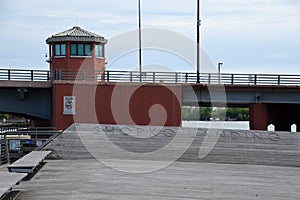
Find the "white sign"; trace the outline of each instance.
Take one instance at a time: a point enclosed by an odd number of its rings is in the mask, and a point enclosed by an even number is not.
[[[43,142],[38,140],[36,142],[36,146],[38,147],[42,146]]]
[[[20,140],[10,140],[10,150],[13,151],[17,151],[21,150],[21,144]]]
[[[76,114],[75,105],[75,97],[73,96],[64,96],[64,100],[63,104],[64,102],[63,108],[64,106],[63,114],[66,115],[74,115]]]

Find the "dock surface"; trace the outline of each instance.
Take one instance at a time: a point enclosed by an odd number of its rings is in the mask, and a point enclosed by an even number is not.
[[[255,200],[259,199],[268,200],[292,200],[299,199],[300,193],[299,187],[300,183],[300,168],[260,166],[252,165],[235,165],[183,162],[176,162],[164,169],[150,173],[142,174],[132,174],[119,172],[105,166],[100,163],[96,160],[91,159],[89,160],[65,160],[49,161],[31,181],[27,182],[23,182],[15,188],[23,191],[18,197],[19,200],[26,199],[41,199],[45,200],[60,199],[78,199],[129,200],[138,200],[142,199],[149,200],[164,200],[169,199],[176,200],[191,199],[200,200],[204,199],[215,200]],[[138,161],[133,165],[127,165],[126,160],[115,160],[114,163],[131,168],[147,168],[150,163],[143,161]]]
[[[24,178],[28,175],[27,174],[21,173],[15,174],[17,173],[1,172],[0,170],[0,199],[8,192],[9,192],[12,187],[18,183]]]
[[[278,133],[274,134],[251,132],[247,134],[225,131],[210,154],[203,160],[199,160],[197,145],[202,144],[203,134],[199,133],[189,149],[180,159],[168,164],[169,153],[180,147],[180,142],[172,149],[152,160],[146,159],[147,152],[157,147],[165,146],[164,137],[158,135],[150,142],[143,144],[139,144],[139,140],[134,140],[128,136],[128,127],[121,136],[118,131],[112,131],[111,127],[105,129],[109,135],[111,141],[132,152],[138,153],[137,159],[118,156],[113,157],[116,149],[107,149],[103,140],[96,140],[100,133],[90,125],[80,127],[85,135],[91,132],[96,134],[93,138],[87,137],[85,143],[80,138],[84,140],[74,125],[46,147],[53,152],[41,170],[29,181],[23,181],[13,189],[23,191],[17,196],[18,200],[37,199],[47,200],[58,199],[83,199],[128,200],[152,199],[159,200],[171,199],[176,200],[190,199],[205,200],[292,200],[299,199],[300,193],[299,187],[300,183],[299,152],[299,134]],[[141,171],[152,171],[147,173],[129,173],[124,171],[140,172]],[[152,166],[165,166],[157,170],[152,170]],[[171,137],[170,131],[163,134],[167,137]],[[97,155],[105,156],[100,159],[95,159]],[[117,170],[111,166],[119,167],[122,171]]]

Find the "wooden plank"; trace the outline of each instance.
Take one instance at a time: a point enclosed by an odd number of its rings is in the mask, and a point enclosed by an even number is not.
[[[12,187],[18,183],[24,178],[28,175],[25,173],[14,173],[4,172],[0,172],[0,198],[2,198]]]
[[[260,199],[267,200],[294,200],[299,199],[300,169],[298,168],[248,165],[230,165],[187,162],[174,162],[172,165],[165,168],[151,173],[137,174],[125,173],[119,172],[102,164],[96,160],[89,159],[87,160],[50,160],[31,181],[25,182],[13,188],[22,191],[17,199],[90,199],[123,200],[128,199],[133,200],[150,199],[163,200],[167,199],[178,200],[194,199],[195,200],[203,199],[210,200],[256,200]],[[157,161],[144,161],[110,160],[116,164],[129,169],[146,169],[161,162]]]
[[[11,172],[26,173],[33,173],[36,167],[40,165],[40,163],[52,152],[50,151],[33,151],[18,160],[12,164],[8,166],[8,170]]]

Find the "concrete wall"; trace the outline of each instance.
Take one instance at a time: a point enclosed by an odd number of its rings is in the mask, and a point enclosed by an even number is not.
[[[54,126],[60,129],[65,129],[73,123],[117,124],[159,125],[166,126],[181,126],[181,87],[174,85],[166,87],[154,84],[149,85],[133,84],[99,84],[94,82],[88,83],[77,83],[75,86],[74,83],[60,82],[55,81],[53,85],[53,126]],[[75,96],[76,100],[76,115],[63,115],[63,100],[64,96]]]

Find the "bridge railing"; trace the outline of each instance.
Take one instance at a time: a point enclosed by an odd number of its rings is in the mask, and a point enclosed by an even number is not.
[[[51,71],[43,70],[27,70],[5,69],[0,69],[0,80],[25,81],[42,81],[65,80],[99,81],[106,82],[131,82],[158,83],[196,83],[197,77],[197,73],[185,72],[153,72],[147,71],[141,73],[137,71],[114,71],[110,70],[104,71],[99,71],[83,70],[77,71],[63,70],[63,69]],[[200,73],[200,82],[204,84],[229,84],[252,85],[300,85],[300,75],[266,74],[233,74],[225,73],[221,74],[215,73]]]
[[[50,71],[44,70],[28,70],[10,69],[0,69],[0,80],[22,81],[50,81]]]

